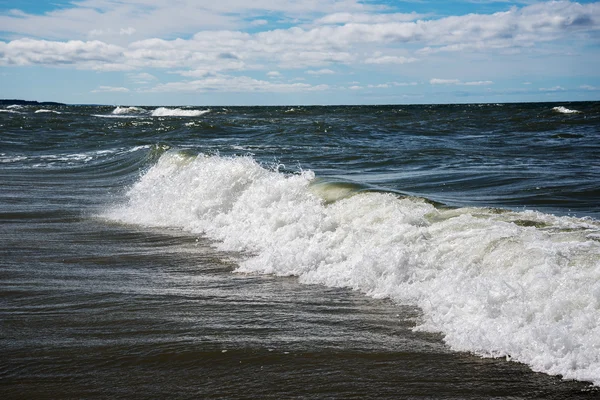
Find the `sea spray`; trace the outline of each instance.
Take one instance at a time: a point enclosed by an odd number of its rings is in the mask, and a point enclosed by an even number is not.
[[[556,216],[531,211],[517,212],[477,208],[441,209],[422,199],[403,197],[388,193],[352,193],[325,201],[311,187],[316,181],[311,171],[288,175],[266,169],[249,157],[195,156],[169,151],[129,190],[127,203],[104,213],[112,220],[149,226],[174,227],[215,239],[221,249],[246,252],[249,256],[239,264],[238,272],[298,276],[300,282],[350,288],[378,298],[389,298],[399,303],[418,305],[424,312],[417,329],[442,332],[450,348],[486,356],[506,356],[529,365],[533,370],[600,384],[600,244],[597,239],[600,227],[596,220]]]

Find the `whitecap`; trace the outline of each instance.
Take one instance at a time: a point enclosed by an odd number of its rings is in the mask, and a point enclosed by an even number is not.
[[[553,111],[561,113],[568,114],[581,113],[581,111],[570,109],[567,108],[562,106],[556,106],[558,107],[553,107]]]
[[[221,249],[249,254],[239,265],[237,272],[297,276],[302,283],[351,288],[377,298],[389,298],[399,303],[419,306],[424,313],[417,329],[442,333],[447,344],[454,350],[471,352],[483,356],[507,357],[526,364],[536,371],[600,384],[600,243],[592,238],[600,232],[600,221],[556,216],[535,212],[497,212],[483,208],[437,209],[426,201],[382,193],[344,193],[327,201],[311,188],[315,175],[310,171],[289,175],[263,168],[251,157],[195,156],[169,151],[129,190],[127,203],[104,213],[111,220],[157,227],[179,228],[194,234],[203,234],[216,241]]]
[[[112,112],[113,115],[134,114],[139,114],[144,113],[147,111],[143,109],[138,107],[123,107],[117,106]]]
[[[203,115],[211,111],[209,110],[200,110],[186,109],[176,108],[172,109],[170,108],[160,107],[154,110],[153,110],[151,115],[155,117],[166,117],[170,116],[181,117],[195,117]]]
[[[40,110],[36,110],[35,113],[48,113],[61,114],[63,113],[54,110],[42,109],[38,109]]]

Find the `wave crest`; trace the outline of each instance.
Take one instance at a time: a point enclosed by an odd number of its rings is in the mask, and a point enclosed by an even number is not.
[[[558,107],[553,107],[553,109],[552,110],[556,112],[566,114],[570,114],[581,113],[581,111],[570,109],[567,108],[563,106],[556,106]]]
[[[209,110],[196,110],[176,108],[175,109],[160,107],[152,111],[151,115],[155,117],[167,117],[171,116],[178,117],[195,117],[203,115],[211,111]]]
[[[359,192],[359,188],[346,185],[334,188],[333,201],[321,198],[314,190],[315,177],[311,171],[289,175],[265,169],[250,157],[193,156],[169,151],[130,189],[126,204],[106,212],[105,217],[121,222],[163,227],[176,227],[217,240],[221,249],[251,253],[240,265],[237,272],[299,276],[300,282],[348,288],[361,291],[371,296],[419,306],[424,311],[419,329],[442,332],[447,343],[455,350],[468,351],[484,356],[506,356],[529,365],[533,370],[600,384],[600,243],[597,239],[600,225],[597,221],[548,215],[536,212],[504,212],[481,208],[439,209],[426,201],[383,193]]]

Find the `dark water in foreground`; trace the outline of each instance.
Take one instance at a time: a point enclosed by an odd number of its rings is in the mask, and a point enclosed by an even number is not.
[[[532,398],[562,399],[599,397],[600,373],[600,144],[600,103],[424,106],[275,108],[145,109],[102,107],[10,108],[0,113],[0,392],[2,398]]]

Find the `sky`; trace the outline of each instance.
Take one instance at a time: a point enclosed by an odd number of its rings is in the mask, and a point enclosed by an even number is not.
[[[140,105],[286,105],[483,103],[600,100],[600,2],[479,0],[448,1],[432,0],[95,0],[0,0],[0,98],[63,102],[73,104]]]

